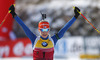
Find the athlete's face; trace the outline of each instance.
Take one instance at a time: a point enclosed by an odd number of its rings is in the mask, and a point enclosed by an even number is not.
[[[49,34],[49,29],[42,30],[40,29],[39,31],[41,36],[44,38],[46,38]]]

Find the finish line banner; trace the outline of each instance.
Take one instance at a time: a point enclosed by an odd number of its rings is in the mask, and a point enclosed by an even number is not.
[[[31,41],[27,38],[18,38],[20,39],[16,39],[16,41],[0,41],[0,57],[19,57],[28,56],[32,56],[32,51],[33,53],[32,48],[32,46]]]

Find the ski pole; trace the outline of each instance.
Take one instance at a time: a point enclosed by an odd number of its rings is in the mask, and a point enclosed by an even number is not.
[[[95,27],[94,26],[83,14],[77,10],[77,12],[89,23],[100,35],[100,31]],[[76,8],[74,7],[73,7],[74,9]]]
[[[5,21],[7,17],[11,11],[10,9],[4,18],[5,19],[1,22],[0,27],[2,26]],[[13,4],[14,6],[16,5],[14,4]]]
[[[9,13],[7,13],[6,16],[5,16],[3,21],[1,22],[0,27],[2,26],[5,21],[5,20],[7,17]]]

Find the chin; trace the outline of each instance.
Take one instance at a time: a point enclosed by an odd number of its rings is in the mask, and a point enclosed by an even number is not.
[[[43,38],[46,38],[48,36],[43,36]]]
[[[46,38],[48,36],[45,36],[42,38]]]

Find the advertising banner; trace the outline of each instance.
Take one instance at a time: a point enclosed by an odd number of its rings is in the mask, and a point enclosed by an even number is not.
[[[18,38],[20,39],[16,39],[16,41],[3,41],[1,42],[0,40],[0,56],[3,57],[21,57],[28,56],[32,56],[32,54],[33,50],[32,52],[32,46],[31,41],[27,38]]]
[[[1,40],[4,41],[6,39],[6,40],[9,40],[10,38],[9,35],[12,30],[13,22],[14,20],[13,20],[12,15],[10,14],[7,15],[8,12],[9,11],[9,8],[12,4],[14,4],[15,0],[0,0],[0,26],[1,24],[3,25],[0,27],[0,42]],[[2,21],[4,21],[4,23],[2,24]],[[6,19],[5,16],[6,16]],[[5,20],[5,21],[4,20]]]

